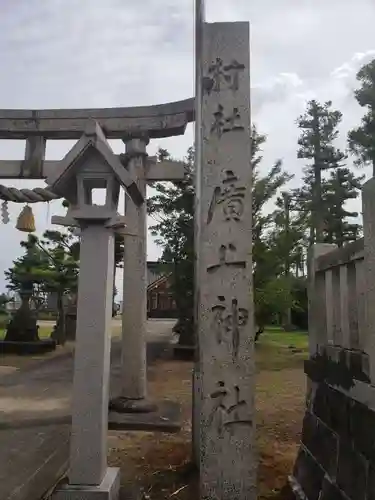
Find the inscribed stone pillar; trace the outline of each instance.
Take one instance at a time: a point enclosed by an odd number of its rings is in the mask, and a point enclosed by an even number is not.
[[[197,326],[199,321],[200,307],[200,241],[201,237],[200,230],[200,210],[201,188],[201,175],[195,175],[194,235],[195,255],[194,282],[194,309],[195,359],[192,380],[193,384],[192,399],[192,460],[196,467],[200,467],[200,420],[202,395],[201,392],[200,369],[200,344]],[[204,0],[195,0],[195,100],[196,104],[195,123],[195,166],[196,172],[199,172],[202,164],[202,118],[201,107],[203,91],[201,82],[203,77],[203,61],[201,56],[203,44],[203,33],[205,18],[205,9]]]
[[[198,275],[199,283],[198,326],[201,400],[200,425],[200,498],[227,500],[254,500],[256,496],[256,465],[254,443],[254,338],[252,284],[252,209],[251,194],[252,182],[250,146],[249,24],[244,22],[204,24],[201,50],[197,57],[201,59],[202,76],[197,73],[203,93],[196,100],[196,117],[201,126],[202,138],[197,142],[198,150],[197,174],[198,178]]]
[[[124,248],[123,296],[122,329],[122,397],[132,400],[141,400],[146,398],[147,386],[146,345],[147,297],[147,207],[145,202],[138,208],[128,196],[125,202],[125,213],[127,220],[127,228],[130,234],[125,237]],[[125,141],[126,153],[129,157],[128,172],[137,179],[138,189],[146,200],[146,183],[145,166],[146,146],[149,140],[136,138]]]
[[[364,279],[365,289],[365,309],[366,327],[365,350],[370,358],[370,374],[371,382],[374,383],[375,379],[375,307],[374,308],[375,300],[375,178],[372,178],[363,185],[362,192],[363,222],[364,244],[364,266],[365,275]]]
[[[72,405],[72,425],[69,482],[73,485],[100,485],[107,470],[107,442],[111,328],[114,257],[114,241],[113,230],[105,227],[101,224],[90,224],[82,229],[81,236],[80,266],[77,311],[77,328]]]

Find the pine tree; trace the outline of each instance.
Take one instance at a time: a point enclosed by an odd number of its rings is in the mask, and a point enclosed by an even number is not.
[[[351,152],[356,158],[355,163],[359,166],[363,166],[372,165],[372,175],[375,176],[375,60],[363,66],[357,74],[357,79],[362,87],[355,91],[355,97],[358,103],[362,107],[367,108],[367,111],[363,118],[360,126],[350,131],[348,135],[349,148]]]
[[[358,238],[361,230],[360,224],[353,222],[349,222],[347,218],[354,218],[358,217],[358,213],[348,211],[345,207],[346,201],[358,198],[364,176],[356,176],[347,168],[339,168],[331,173],[329,178],[324,182],[323,189],[323,198],[328,209],[325,219],[326,223],[325,230],[325,241],[341,247],[346,243],[354,240]]]
[[[27,241],[20,243],[25,250],[25,254],[13,262],[13,267],[4,272],[7,282],[7,288],[16,292],[29,291],[33,299],[39,301],[49,293],[55,292],[57,296],[58,319],[57,323],[56,340],[60,343],[64,343],[65,327],[65,320],[63,302],[64,295],[76,292],[78,280],[78,263],[79,245],[72,232],[46,231],[41,240],[34,235],[29,235]]]
[[[267,213],[266,208],[268,204],[274,200],[278,193],[293,176],[289,175],[283,168],[281,160],[277,160],[268,173],[262,175],[260,169],[262,147],[266,141],[266,136],[258,133],[257,128],[253,124],[252,131],[252,151],[251,166],[253,174],[252,200],[253,232],[253,276],[255,315],[257,327],[256,340],[263,331],[265,326],[274,314],[281,314],[291,305],[290,296],[286,288],[286,281],[279,279],[283,272],[282,263],[278,257],[278,253],[270,238],[275,219],[275,212],[271,210]]]
[[[323,172],[341,167],[341,163],[345,158],[345,154],[333,145],[338,135],[337,128],[342,119],[341,111],[333,110],[331,101],[321,104],[313,100],[308,102],[306,112],[298,118],[297,125],[302,130],[298,141],[299,147],[297,155],[299,159],[305,159],[310,162],[304,169],[305,175],[303,180],[304,186],[300,189],[294,191],[294,196],[299,200],[300,210],[311,215],[305,218],[310,227],[310,243],[322,242],[324,238],[325,219],[327,212],[327,207],[324,203],[323,196]]]
[[[156,242],[163,247],[163,252],[160,260],[161,268],[171,276],[171,289],[177,306],[178,321],[175,329],[179,334],[179,344],[190,345],[194,344],[194,251],[194,177],[193,173],[194,165],[194,148],[189,148],[184,162],[185,166],[185,176],[183,180],[170,183],[155,183],[153,187],[157,190],[157,194],[148,200],[148,213],[157,221],[151,228],[152,234],[158,238]],[[159,161],[171,158],[168,152],[164,149],[159,149],[158,156]]]

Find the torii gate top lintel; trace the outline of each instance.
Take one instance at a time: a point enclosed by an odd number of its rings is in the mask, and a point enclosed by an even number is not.
[[[0,110],[0,139],[27,139],[34,136],[41,136],[45,139],[78,140],[84,131],[88,120],[93,119],[99,123],[108,139],[122,139],[126,136],[139,134],[146,135],[151,139],[169,137],[184,134],[187,123],[194,121],[194,98],[157,105],[146,106],[90,109],[62,109],[30,110],[6,109]]]

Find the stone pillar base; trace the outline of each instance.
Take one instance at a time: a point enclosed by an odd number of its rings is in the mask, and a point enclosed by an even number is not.
[[[120,468],[108,468],[102,482],[99,486],[83,485],[73,485],[67,484],[54,491],[51,497],[51,500],[119,500],[120,484]]]
[[[109,410],[114,412],[121,413],[149,413],[157,411],[157,406],[146,399],[132,399],[121,396],[111,399],[109,406]]]

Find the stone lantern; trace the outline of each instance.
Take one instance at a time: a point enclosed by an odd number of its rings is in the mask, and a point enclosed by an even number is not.
[[[63,159],[59,167],[46,181],[56,193],[66,198],[69,203],[69,207],[66,217],[52,216],[52,223],[71,226],[79,226],[87,224],[101,222],[107,227],[121,227],[125,225],[124,218],[117,214],[120,186],[124,187],[136,205],[141,205],[144,200],[135,182],[113,152],[100,127],[95,121],[90,121],[82,137]],[[100,205],[93,203],[93,193],[98,188],[104,196],[104,203]]]
[[[78,295],[76,340],[72,406],[72,421],[69,484],[56,491],[54,500],[76,500],[97,497],[117,500],[119,492],[119,469],[107,468],[107,443],[112,301],[114,274],[114,231],[125,227],[125,218],[118,215],[117,210],[120,186],[126,189],[135,204],[139,205],[144,202],[136,184],[113,152],[98,124],[90,121],[83,136],[64,158],[59,169],[46,180],[53,190],[69,201],[69,207],[65,217],[52,217],[52,222],[61,225],[79,227],[81,239]],[[93,192],[96,188],[103,190],[103,205],[93,204]]]

